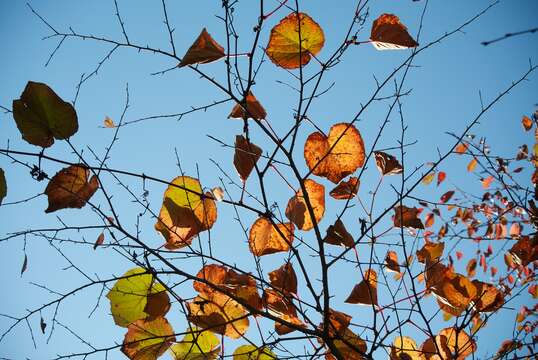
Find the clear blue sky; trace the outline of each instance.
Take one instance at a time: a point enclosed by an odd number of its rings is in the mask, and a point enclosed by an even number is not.
[[[406,163],[414,165],[436,160],[437,151],[446,151],[453,142],[447,132],[459,132],[480,110],[479,92],[486,103],[538,61],[538,34],[528,34],[484,47],[479,42],[537,26],[538,2],[504,0],[463,31],[431,47],[416,58],[404,87],[412,92],[404,100],[405,119],[408,126],[406,142],[418,141],[408,149]],[[114,133],[101,127],[106,115],[118,122],[125,104],[125,88],[128,83],[131,102],[125,120],[132,120],[151,115],[176,113],[226,98],[216,89],[187,68],[160,75],[151,74],[177,65],[168,58],[121,48],[82,86],[76,105],[80,128],[72,141],[92,161],[90,148],[102,157]],[[233,177],[233,152],[208,139],[208,133],[230,144],[242,130],[242,122],[226,119],[231,107],[229,103],[185,116],[180,122],[173,118],[150,120],[122,128],[107,165],[170,180],[179,174],[173,149],[177,148],[183,170],[193,176],[199,168],[201,184],[209,188],[219,185],[221,174],[210,159],[220,164]],[[22,1],[0,1],[0,33],[2,41],[0,60],[0,105],[10,108],[29,80],[48,83],[64,100],[73,101],[80,76],[92,72],[112,46],[87,40],[66,40],[48,66],[43,66],[59,41],[53,39],[41,40],[51,32]],[[0,282],[4,285],[0,313],[17,316],[56,297],[31,283],[42,284],[57,292],[66,292],[87,281],[62,255],[43,238],[27,236],[28,269],[21,278],[20,271],[24,257],[22,237],[0,243]],[[381,80],[409,55],[409,51],[379,52],[367,44],[348,50],[340,65],[330,72],[323,86],[336,85],[313,104],[309,116],[325,131],[334,123],[349,121],[374,90],[374,76]],[[499,154],[514,154],[518,145],[533,139],[523,137],[519,123],[521,116],[535,111],[537,78],[533,75],[497,104],[471,133],[485,136]],[[30,3],[53,26],[65,32],[70,26],[78,32],[122,40],[122,33],[115,16],[114,1],[35,0]],[[102,299],[93,316],[88,318],[102,288],[94,286],[63,302],[57,319],[99,348],[122,342],[124,329],[114,326],[106,297]],[[20,325],[0,343],[0,359],[44,359],[89,348],[58,324],[51,341],[47,344],[54,308],[48,308],[41,314],[48,324],[46,336],[39,331],[39,315],[30,318],[37,346],[35,350],[26,324]],[[15,231],[62,226],[56,216],[69,225],[96,225],[99,219],[89,208],[45,214],[46,198],[42,196],[27,203],[0,207],[0,237]],[[179,56],[188,48],[204,26],[222,45],[225,40],[224,27],[216,15],[222,15],[221,1],[168,1],[170,21],[175,28],[174,37]],[[290,128],[296,93],[283,83],[294,84],[294,78],[265,60],[253,90],[268,112],[268,121],[278,134]],[[120,0],[119,5],[130,40],[137,44],[170,49],[160,1]],[[92,278],[105,278],[125,272],[133,265],[110,247],[93,250],[92,246],[53,241],[54,246]],[[460,25],[488,5],[491,1],[430,1],[425,17],[420,43],[425,44]],[[253,272],[256,267],[232,208],[219,205],[219,219],[211,234],[214,253]],[[337,47],[354,11],[353,1],[316,1],[304,2],[301,9],[317,21],[325,31],[326,43],[319,56],[322,60]],[[353,315],[353,322],[370,324],[372,310],[342,303],[355,283],[360,280],[360,274],[350,266],[335,266],[330,275],[335,307]],[[370,15],[358,40],[368,39],[371,21],[384,12],[396,14],[415,36],[425,1],[370,1]],[[9,191],[5,202],[17,201],[41,193],[47,184],[33,181],[26,168],[12,165],[7,157],[0,157],[0,167],[5,168]],[[502,340],[510,336],[516,311],[508,311],[494,318],[479,338],[478,359],[494,353]],[[421,187],[415,195],[435,197],[457,185],[479,193],[478,179],[464,173],[465,162],[458,159],[441,167],[450,175],[437,195]],[[257,14],[257,1],[242,1],[236,12],[240,52],[249,50]],[[136,215],[142,211],[112,177],[104,174],[123,222],[132,232],[136,231]],[[387,110],[388,102],[376,102],[363,115],[358,124],[368,150]],[[0,146],[25,151],[38,151],[21,139],[11,114],[0,114]],[[283,209],[292,193],[275,174],[270,174],[271,199]],[[141,221],[141,239],[155,247],[163,242],[153,228],[155,220],[146,215]],[[398,118],[394,115],[377,149],[396,146],[400,135]],[[371,162],[361,182],[360,195],[366,199],[380,176]],[[395,198],[390,184],[399,184],[397,178],[385,182],[376,207],[380,211]],[[158,212],[164,186],[147,183],[151,210]],[[58,238],[94,243],[99,231],[61,233]],[[271,28],[290,11],[282,8],[265,23],[260,43],[266,46]],[[321,227],[322,231],[333,222],[342,205],[330,200]],[[261,262],[266,272],[281,266],[285,254],[265,256]],[[74,162],[66,144],[58,143],[45,153]],[[202,69],[224,83],[224,62],[206,65]],[[303,140],[314,129],[303,126],[296,155],[303,172],[307,168],[301,158]],[[178,265],[194,274],[200,267],[200,262],[177,258]],[[183,316],[174,316],[175,306],[168,317],[178,333],[186,327]],[[357,213],[352,211],[344,218],[351,233],[358,233]],[[144,192],[141,180],[122,178],[139,197]],[[260,131],[253,133],[254,142],[267,151],[272,149]],[[462,265],[471,258],[477,244],[466,245]],[[56,163],[44,162],[43,167],[50,176],[60,169]],[[314,275],[319,261],[314,257],[304,256]],[[511,305],[516,309],[530,302],[528,296],[519,298]],[[408,334],[422,344],[425,335],[410,329]],[[253,214],[241,213],[246,227],[254,220]],[[0,331],[7,329],[12,321],[0,317]],[[120,359],[124,356],[116,349],[107,359]],[[318,69],[314,61],[304,70],[310,74]],[[94,201],[106,208],[105,200],[99,193]],[[185,297],[193,296],[190,284],[184,285]],[[427,300],[430,313],[437,307],[432,299]],[[279,4],[275,0],[266,1],[268,10]],[[368,247],[358,249],[367,260]],[[379,248],[376,255],[383,257],[387,248]],[[303,233],[305,240],[314,241],[312,234]],[[256,338],[254,320],[249,334]],[[316,178],[329,189],[332,183]],[[261,321],[262,327],[273,327],[270,322]],[[250,180],[248,185],[255,190],[257,182]],[[229,350],[237,343],[227,340]],[[435,327],[450,326],[440,321]],[[386,358],[381,350],[375,356]],[[104,359],[103,353],[91,358]]]

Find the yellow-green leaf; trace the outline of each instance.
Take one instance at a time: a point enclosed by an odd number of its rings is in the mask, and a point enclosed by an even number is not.
[[[121,349],[124,354],[131,360],[155,360],[165,352],[175,340],[174,332],[172,327],[164,317],[158,317],[154,319],[146,319],[138,320],[130,325],[124,339]]]
[[[237,348],[234,352],[233,356],[233,360],[272,360],[277,359],[276,355],[272,351],[265,347],[259,348],[253,345],[242,345]]]
[[[195,327],[191,329],[187,329],[186,334],[181,341],[171,346],[170,350],[175,360],[212,360],[216,359],[220,350],[220,342],[217,336],[215,336],[211,331],[202,331]]]
[[[116,283],[107,295],[107,297],[110,301],[112,315],[116,324],[125,328],[137,320],[146,318],[163,316],[169,309],[170,305],[168,296],[164,287],[144,268],[134,268],[125,273]]]
[[[27,84],[20,98],[13,101],[13,116],[18,128],[21,133],[24,140],[31,144],[45,148],[51,146],[54,142],[54,138],[59,140],[69,138],[77,132],[78,128],[78,121],[76,112],[71,104],[62,100],[50,87],[45,84],[30,81]]]

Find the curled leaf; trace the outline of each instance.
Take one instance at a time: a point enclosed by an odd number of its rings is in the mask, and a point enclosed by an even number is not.
[[[385,259],[385,263],[386,269],[391,271],[393,272],[400,273],[400,266],[398,260],[397,254],[395,251],[389,250],[386,255]]]
[[[302,191],[300,189],[289,201],[286,208],[286,217],[296,225],[300,230],[308,231],[314,227],[314,220],[312,219],[308,210],[306,201]],[[324,186],[310,179],[306,179],[304,182],[304,186],[306,190],[313,212],[316,223],[319,223],[325,212],[325,190]]]
[[[324,239],[324,242],[335,245],[344,246],[349,248],[354,246],[354,240],[352,235],[348,232],[343,223],[340,219],[337,219],[334,225],[328,226],[327,233]]]
[[[289,294],[282,295],[278,292],[272,289],[266,288],[263,294],[263,303],[269,313],[280,318],[282,320],[301,328],[305,326],[303,323],[297,316],[297,310],[293,304],[293,300]],[[275,329],[278,334],[283,335],[295,331],[296,328],[275,321]]]
[[[271,31],[269,42],[266,49],[266,53],[274,64],[286,69],[294,69],[305,65],[310,61],[311,57],[317,55],[323,46],[325,40],[323,30],[311,17],[304,13],[299,13],[293,12],[279,22]]]
[[[6,197],[7,193],[7,184],[5,176],[4,171],[1,167],[0,169],[0,205],[1,205],[4,198]]]
[[[524,115],[521,121],[523,126],[525,130],[525,131],[529,131],[532,127],[533,126],[533,122],[528,116]]]
[[[105,127],[108,128],[112,128],[116,127],[116,126],[113,121],[110,117],[106,116],[103,122]]]
[[[346,176],[353,173],[356,169],[363,166],[365,161],[365,153],[364,144],[360,133],[352,124],[344,123],[340,123],[332,126],[327,137],[319,132],[315,132],[309,135],[305,143],[304,150],[304,156],[307,164],[312,173],[319,176],[325,177],[336,184]]]
[[[198,37],[185,54],[180,62],[179,67],[195,64],[203,64],[212,62],[220,59],[225,56],[224,48],[212,38],[205,28],[204,28]]]
[[[255,221],[250,230],[249,237],[249,248],[252,253],[257,256],[261,256],[278,252],[288,251],[294,239],[294,227],[292,223],[281,224],[273,225],[267,218],[261,217]]]
[[[403,169],[401,165],[395,157],[389,154],[379,151],[375,151],[374,154],[377,168],[383,176],[386,175],[394,175],[402,173]]]
[[[334,188],[330,191],[329,195],[335,199],[342,200],[351,199],[356,196],[360,183],[357,177],[351,177],[346,181],[342,181]]]
[[[262,120],[266,118],[267,114],[264,108],[254,95],[249,91],[248,95],[243,99],[243,103],[235,105],[232,110],[228,117],[229,118],[242,119],[246,119],[251,118],[257,120]]]
[[[138,320],[128,326],[128,331],[125,336],[121,350],[130,360],[152,360],[157,358],[166,352],[166,351],[175,340],[174,332],[171,326],[164,317],[158,317],[154,319],[146,319]]]
[[[237,135],[235,141],[235,151],[234,158],[233,162],[235,167],[238,172],[240,177],[243,182],[247,179],[260,157],[262,153],[262,149],[250,142],[242,135]]]
[[[90,172],[88,168],[81,164],[76,165],[72,165],[61,170],[53,176],[46,188],[44,193],[48,196],[48,207],[44,212],[49,213],[60,209],[71,208],[82,208],[93,195],[99,186],[98,178],[94,176],[88,181]]]
[[[413,48],[419,45],[409,34],[406,27],[401,23],[398,17],[392,14],[387,14],[383,14],[374,21],[372,26],[370,38],[372,45],[378,50],[392,50]]]

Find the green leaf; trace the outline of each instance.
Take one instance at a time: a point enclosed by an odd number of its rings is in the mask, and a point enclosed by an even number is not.
[[[271,360],[278,359],[274,353],[270,350],[265,347],[259,348],[253,345],[242,345],[235,350],[233,356],[233,360]]]
[[[216,359],[220,350],[220,342],[217,336],[209,331],[202,331],[194,326],[191,330],[187,329],[186,334],[180,342],[172,345],[170,349],[175,360],[212,360]]]
[[[174,202],[177,206],[186,208],[195,209],[201,201],[200,195],[198,195],[202,193],[202,188],[200,183],[197,179],[190,177],[186,176],[182,176],[174,179],[172,183],[174,185],[180,186],[181,188],[173,186],[169,186],[164,195],[165,198],[168,198]]]
[[[112,315],[116,324],[119,326],[125,327],[137,320],[152,317],[162,316],[167,313],[170,307],[169,299],[165,288],[155,280],[152,274],[147,273],[147,270],[143,268],[134,268],[125,273],[116,283],[107,295],[107,297],[110,301]]]
[[[46,84],[29,81],[26,86],[20,98],[13,101],[13,116],[23,139],[31,144],[45,148],[50,146],[54,143],[54,139],[62,140],[70,137],[76,133],[78,129],[78,121],[76,111],[70,103],[64,101]]]
[[[7,185],[4,172],[2,168],[0,168],[0,206],[1,204],[3,199],[6,197],[7,193]]]

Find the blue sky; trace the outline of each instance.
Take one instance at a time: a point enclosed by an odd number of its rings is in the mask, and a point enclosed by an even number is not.
[[[537,34],[523,35],[485,47],[479,44],[509,32],[536,27],[537,1],[501,1],[472,25],[418,55],[404,85],[411,95],[404,97],[403,107],[407,129],[406,142],[418,141],[405,154],[410,168],[436,159],[438,154],[454,144],[449,132],[459,133],[480,111],[480,94],[487,103],[538,60]],[[176,65],[168,58],[154,54],[140,54],[130,49],[120,49],[81,88],[76,105],[80,128],[71,141],[92,161],[90,148],[102,157],[113,136],[112,130],[101,127],[106,115],[118,122],[124,107],[128,84],[130,100],[126,121],[154,115],[176,113],[224,99],[225,95],[188,69],[175,70],[162,75],[150,75]],[[122,128],[107,165],[170,180],[179,174],[174,148],[178,153],[183,170],[190,175],[198,175],[206,188],[217,186],[222,175],[211,160],[218,163],[233,177],[232,151],[207,138],[209,134],[230,144],[242,130],[242,122],[227,119],[231,102],[183,117],[149,120]],[[44,66],[59,40],[44,39],[51,32],[22,1],[0,1],[0,32],[2,39],[0,105],[10,108],[29,80],[48,83],[64,100],[73,101],[81,74],[91,74],[112,46],[87,40],[67,39],[48,65]],[[17,316],[56,297],[30,282],[64,293],[86,281],[46,239],[27,236],[28,270],[19,276],[24,256],[22,237],[0,243],[0,280],[4,286],[1,313]],[[335,83],[329,92],[315,101],[308,116],[326,132],[333,123],[350,121],[375,88],[375,77],[382,80],[409,55],[409,51],[379,52],[367,43],[350,49],[321,85],[325,88]],[[524,141],[532,145],[530,136],[525,137],[519,124],[522,115],[535,110],[537,76],[533,74],[485,115],[471,133],[486,137],[496,152],[511,156]],[[114,13],[114,1],[31,1],[31,5],[56,28],[122,40],[122,33]],[[114,326],[105,297],[92,316],[88,318],[102,288],[94,286],[67,300],[60,308],[58,320],[97,347],[106,347],[122,341],[124,329]],[[220,44],[225,42],[224,26],[216,16],[222,13],[219,1],[169,1],[168,11],[179,56],[183,54],[204,26]],[[38,348],[34,350],[27,325],[20,325],[0,343],[0,357],[42,359],[88,348],[58,324],[50,343],[46,343],[51,323],[44,337],[39,330],[39,315],[29,318]],[[45,214],[46,198],[42,195],[27,203],[0,207],[0,238],[13,231],[61,226],[56,214],[67,224],[90,225],[100,222],[89,208]],[[294,77],[265,60],[253,90],[268,112],[267,120],[279,135],[290,128],[297,94],[284,84],[294,84]],[[135,43],[165,49],[170,47],[159,1],[118,1],[129,38]],[[459,26],[491,3],[487,1],[429,1],[419,44],[424,45]],[[214,253],[253,272],[256,266],[232,208],[219,205],[219,219],[210,234]],[[123,274],[133,265],[110,247],[96,249],[67,242],[52,242],[62,253],[92,278]],[[327,41],[318,58],[326,58],[338,45],[354,11],[353,1],[328,2],[319,0],[305,2],[300,7],[323,27]],[[354,316],[353,322],[369,324],[372,310],[342,303],[361,274],[343,263],[330,272],[335,307]],[[369,16],[358,40],[368,39],[371,21],[384,12],[397,14],[414,37],[425,2],[399,1],[370,1]],[[496,316],[479,338],[478,359],[491,355],[510,334],[517,309],[531,300],[523,295],[511,305],[516,309]],[[12,165],[7,157],[0,157],[0,167],[6,170],[9,192],[5,202],[17,201],[41,193],[47,184],[33,181],[24,167]],[[480,184],[477,178],[465,173],[465,160],[453,159],[442,166],[449,179],[438,189],[420,187],[414,195],[436,197],[457,185],[479,194]],[[235,11],[240,53],[250,49],[257,12],[256,1],[242,1]],[[137,215],[142,210],[111,176],[104,174],[102,179],[107,183],[123,222],[134,233]],[[368,150],[387,112],[389,102],[374,102],[362,115],[357,126]],[[35,153],[38,149],[22,141],[10,114],[0,114],[0,146]],[[272,198],[283,210],[292,192],[275,173],[268,175]],[[400,119],[394,114],[376,149],[396,146],[400,136]],[[163,241],[153,228],[155,220],[145,215],[140,221],[141,238],[152,246],[158,247]],[[374,189],[380,176],[372,162],[361,180],[360,196],[369,201],[368,192]],[[390,184],[399,185],[399,177],[384,182],[375,207],[380,211],[395,199]],[[290,11],[283,8],[268,19],[262,31],[260,44],[266,46],[271,28]],[[157,213],[165,186],[148,182],[150,208]],[[93,243],[99,231],[61,233],[58,237]],[[329,201],[321,227],[322,231],[333,222],[342,205]],[[66,144],[58,143],[45,154],[75,162]],[[302,126],[295,155],[304,173],[307,167],[301,159],[302,145],[313,127]],[[268,255],[261,260],[265,273],[280,266],[286,255]],[[200,68],[224,83],[224,62],[217,62]],[[358,206],[344,217],[349,231],[358,233]],[[200,261],[177,258],[178,265],[194,273],[200,268]],[[142,182],[137,179],[121,178],[139,196],[145,191]],[[253,141],[267,151],[273,149],[260,131],[253,131]],[[178,332],[186,326],[182,316],[173,317],[175,306],[168,317]],[[56,163],[44,162],[44,170],[50,175],[61,169]],[[464,265],[478,245],[464,244]],[[313,274],[317,274],[318,259],[304,255]],[[253,215],[241,211],[241,219],[247,227],[255,220]],[[407,330],[420,344],[425,336],[414,329]],[[48,323],[53,316],[54,308],[48,308],[41,314]],[[314,61],[304,71],[312,75],[319,67]],[[427,298],[427,310],[433,313],[437,305]],[[11,321],[1,318],[0,330],[6,330]],[[182,287],[187,297],[193,296],[189,283]],[[358,248],[361,257],[370,252],[366,245]],[[122,359],[118,350],[109,354],[109,359]],[[275,0],[265,2],[268,10],[279,5]],[[97,193],[95,201],[105,207],[104,197]],[[303,233],[304,240],[314,242],[313,234]],[[329,189],[333,186],[327,180],[315,178]],[[380,247],[376,255],[383,257],[387,248]],[[248,187],[256,190],[256,181],[249,179]],[[262,327],[273,327],[269,322],[261,321]],[[250,334],[256,339],[253,320]],[[237,343],[226,340],[230,350]],[[380,350],[375,357],[386,358]],[[390,95],[392,87],[380,95]],[[247,59],[238,60],[244,68]]]

